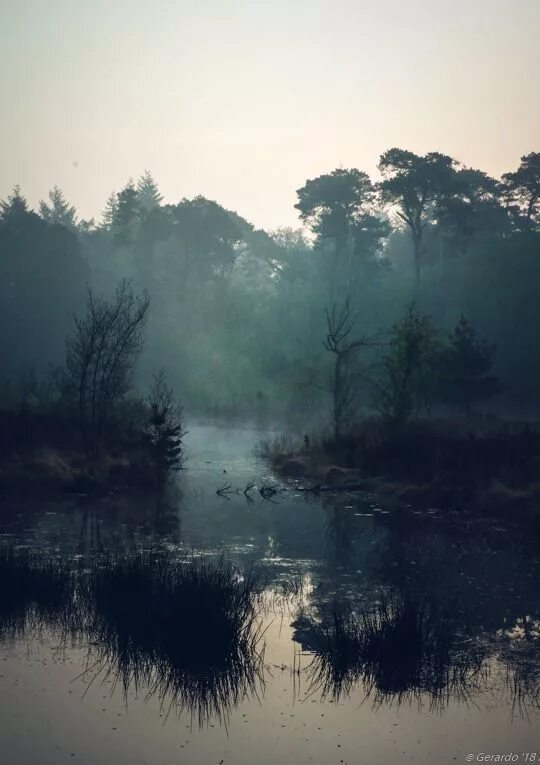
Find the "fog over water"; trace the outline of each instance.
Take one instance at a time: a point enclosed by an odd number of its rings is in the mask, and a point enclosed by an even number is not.
[[[536,761],[540,715],[540,103],[534,87],[539,64],[540,6],[537,0],[455,0],[454,4],[365,0],[148,2],[0,0],[0,518],[0,760],[13,764],[293,763],[318,765]]]

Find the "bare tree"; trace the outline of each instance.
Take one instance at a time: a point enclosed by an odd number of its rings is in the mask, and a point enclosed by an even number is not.
[[[341,439],[345,423],[354,414],[356,398],[356,379],[358,375],[351,369],[351,362],[356,351],[363,347],[373,347],[376,342],[364,336],[357,339],[351,339],[350,335],[354,328],[358,317],[351,312],[349,296],[340,307],[337,302],[333,303],[331,309],[326,308],[327,335],[324,344],[325,349],[334,354],[335,358],[331,388],[333,403],[333,413],[334,435],[337,442]]]
[[[83,318],[75,317],[75,330],[67,340],[64,380],[66,390],[76,402],[81,433],[86,448],[89,452],[98,453],[101,445],[105,430],[116,407],[131,388],[134,362],[143,345],[142,331],[146,322],[149,308],[149,300],[146,294],[138,295],[134,292],[129,281],[123,279],[116,289],[114,297],[111,301],[96,296],[88,287],[86,312]]]

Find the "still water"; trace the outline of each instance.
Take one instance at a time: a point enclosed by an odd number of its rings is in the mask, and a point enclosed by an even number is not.
[[[186,443],[188,459],[175,495],[166,501],[73,498],[62,502],[5,503],[1,508],[0,528],[2,544],[28,547],[45,558],[85,559],[89,556],[165,548],[175,554],[231,560],[245,571],[255,567],[266,585],[261,601],[258,671],[249,683],[217,695],[218,701],[203,713],[188,697],[176,704],[166,689],[146,686],[142,681],[124,686],[107,667],[91,663],[94,646],[61,639],[54,626],[23,632],[0,642],[0,761],[14,765],[56,765],[67,762],[120,765],[286,763],[464,763],[468,754],[517,754],[520,762],[533,761],[529,753],[540,752],[540,540],[521,534],[517,525],[440,512],[380,506],[375,497],[336,493],[314,496],[292,483],[265,500],[257,490],[279,482],[252,453],[261,434],[254,430],[192,425]],[[361,661],[352,648],[351,635],[363,636]],[[242,494],[252,480],[256,486]]]

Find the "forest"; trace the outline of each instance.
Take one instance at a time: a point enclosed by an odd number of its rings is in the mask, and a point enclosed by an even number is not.
[[[250,423],[267,430],[286,430],[304,437],[304,452],[316,433],[336,446],[345,443],[360,421],[378,421],[396,439],[412,421],[436,418],[465,423],[466,427],[532,422],[538,417],[540,293],[540,152],[524,154],[519,165],[496,179],[439,151],[421,155],[394,147],[381,155],[377,180],[357,168],[340,168],[306,181],[296,192],[299,228],[264,231],[204,195],[167,204],[149,170],[106,199],[100,220],[83,220],[56,185],[34,211],[18,186],[0,206],[0,352],[2,360],[0,387],[4,455],[19,451],[25,439],[60,440],[75,430],[87,453],[97,454],[119,428],[133,427],[146,406],[144,435],[165,466],[179,465],[184,417]],[[32,416],[43,421],[25,434]]]

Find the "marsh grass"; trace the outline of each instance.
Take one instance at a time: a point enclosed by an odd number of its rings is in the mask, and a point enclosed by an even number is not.
[[[287,433],[278,433],[262,439],[253,447],[253,454],[256,458],[270,461],[295,456],[301,450],[301,445],[295,437]]]
[[[330,616],[312,625],[310,642],[315,655],[310,668],[311,692],[317,691],[336,700],[350,692],[354,685],[362,682],[367,697],[372,698],[375,704],[416,700],[420,703],[423,697],[428,697],[431,708],[443,708],[451,698],[465,701],[481,687],[486,678],[487,667],[486,662],[487,650],[478,642],[458,633],[446,614],[429,601],[419,601],[396,596],[384,598],[375,606],[356,613],[346,607],[334,604]]]
[[[64,629],[68,623],[72,603],[73,585],[72,571],[69,566],[55,559],[43,559],[23,549],[1,548],[0,553],[0,639],[9,640],[46,627],[60,627]]]
[[[145,553],[131,557],[111,558],[96,564],[82,584],[79,606],[85,631],[97,647],[91,651],[93,660],[122,684],[125,693],[144,686],[151,695],[155,694],[172,705],[192,708],[202,724],[212,714],[220,715],[230,704],[236,704],[262,680],[263,654],[257,607],[258,590],[256,578],[252,573],[243,578],[236,569],[222,560],[216,563],[197,560],[179,561],[168,556]]]
[[[0,590],[0,639],[20,637],[31,630],[47,627],[59,631],[62,638],[89,647],[83,676],[90,682],[100,676],[121,685],[126,698],[129,691],[143,691],[147,698],[156,695],[167,709],[188,709],[201,725],[215,717],[226,722],[229,710],[249,694],[256,694],[263,682],[264,642],[259,613],[260,590],[258,578],[252,573],[243,576],[240,571],[223,560],[215,562],[197,559],[179,560],[166,553],[142,553],[128,556],[104,557],[64,565],[40,560],[26,552],[7,550],[0,553],[0,574],[3,586]]]

